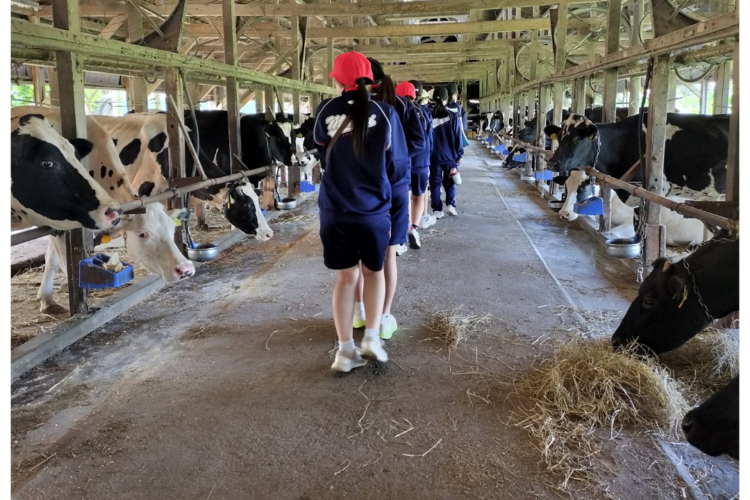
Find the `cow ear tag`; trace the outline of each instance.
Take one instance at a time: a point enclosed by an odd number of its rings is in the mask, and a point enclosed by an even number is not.
[[[554,133],[549,136],[551,140],[557,140],[557,133]]]
[[[304,137],[301,133],[297,133],[296,137],[298,138],[302,138]]]
[[[182,224],[180,220],[176,217],[174,219],[173,217],[173,222],[174,220],[176,226],[181,226]]]
[[[101,238],[101,243],[106,244],[111,242],[111,237],[108,235],[103,235]]]
[[[682,307],[688,296],[688,290],[687,286],[684,286],[682,297],[682,299],[678,307],[678,309]]]
[[[590,140],[593,140],[597,138],[597,134],[595,133],[590,136]]]

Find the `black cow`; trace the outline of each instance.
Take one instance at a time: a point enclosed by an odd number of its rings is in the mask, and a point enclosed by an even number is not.
[[[653,264],[654,269],[642,283],[638,294],[612,337],[613,347],[626,345],[634,341],[657,354],[677,348],[708,326],[713,318],[721,318],[739,309],[739,240],[719,241],[729,235],[725,229],[716,234],[713,242],[709,242],[681,261],[673,264],[665,258],[659,258]],[[700,303],[699,296],[705,303],[708,313]]]
[[[699,406],[686,414],[682,422],[682,429],[689,443],[710,456],[718,456],[724,454],[739,460],[739,428],[740,408],[739,375],[728,384]]]
[[[670,190],[662,193],[694,199],[721,199],[725,191],[726,165],[728,145],[729,115],[691,115],[670,113],[667,117],[667,136],[664,166],[664,173]],[[579,115],[572,115],[563,124],[563,129],[554,125],[547,126],[544,133],[549,136],[554,134],[559,137],[559,145],[549,163],[556,166],[560,176],[567,177],[571,171],[586,166],[595,166],[599,171],[617,178],[622,177],[639,158],[638,143],[645,149],[646,140],[644,131],[639,129],[639,116],[632,116],[618,123],[597,125]],[[623,202],[630,196],[626,191],[618,190],[618,195]],[[640,170],[633,180],[641,181]],[[642,119],[647,122],[647,113]]]

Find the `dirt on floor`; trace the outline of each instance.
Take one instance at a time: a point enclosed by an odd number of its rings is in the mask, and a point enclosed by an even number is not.
[[[324,267],[314,198],[273,222],[274,238],[264,243],[246,239],[203,267],[192,279],[171,285],[14,383],[12,397],[12,484],[14,498],[40,500],[49,498],[198,499],[271,498],[300,500],[358,498],[471,499],[727,499],[737,479],[734,461],[699,456],[677,435],[668,440],[626,429],[613,438],[609,430],[599,431],[604,451],[594,459],[594,479],[562,489],[561,479],[548,473],[538,446],[523,429],[510,424],[518,405],[515,382],[531,372],[560,344],[575,338],[598,338],[609,335],[637,290],[632,274],[579,230],[549,216],[535,197],[506,199],[502,193],[522,186],[508,174],[488,171],[491,159],[476,158],[470,149],[461,167],[464,181],[458,196],[459,217],[447,217],[421,232],[423,247],[398,257],[399,285],[393,307],[400,329],[385,345],[392,360],[339,375],[329,371],[336,345],[330,303],[336,275]],[[485,319],[451,350],[434,331],[434,312],[454,309]],[[690,467],[678,468],[668,457],[669,452]]]

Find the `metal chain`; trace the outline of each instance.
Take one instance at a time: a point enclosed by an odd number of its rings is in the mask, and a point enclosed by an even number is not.
[[[695,294],[706,315],[713,324],[719,320],[715,318],[711,314],[707,306],[703,300],[701,295],[698,289],[695,278],[693,274],[690,269],[687,259],[682,261],[687,272],[692,282],[692,287]]]
[[[637,232],[640,245],[639,256],[637,260],[638,261],[637,276],[637,283],[642,283],[643,281],[644,265],[643,267],[644,257],[645,225],[644,221],[646,201],[645,198],[640,197],[638,227]]]

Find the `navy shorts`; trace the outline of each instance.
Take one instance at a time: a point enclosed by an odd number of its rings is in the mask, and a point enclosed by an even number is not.
[[[325,266],[333,270],[344,270],[357,266],[361,259],[364,266],[373,271],[379,271],[383,268],[391,224],[389,214],[363,220],[344,217],[338,217],[328,212],[320,211],[320,237],[323,245]]]
[[[429,167],[421,170],[416,170],[412,167],[411,180],[411,191],[414,196],[420,196],[426,192],[428,184],[429,178]]]
[[[392,205],[390,210],[391,226],[391,236],[388,244],[389,246],[405,244],[408,240],[409,226],[409,190],[399,194],[392,195]]]

